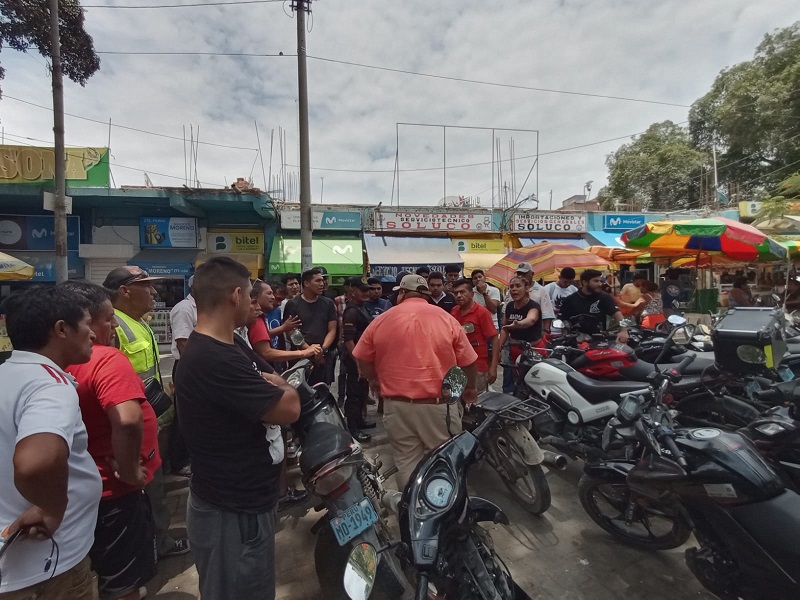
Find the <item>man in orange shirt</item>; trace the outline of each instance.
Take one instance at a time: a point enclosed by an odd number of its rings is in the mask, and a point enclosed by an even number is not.
[[[494,356],[489,357],[489,348],[490,344],[494,347],[498,342],[498,334],[493,316],[488,309],[474,301],[474,293],[472,280],[463,278],[453,282],[453,292],[457,306],[452,309],[452,315],[460,324],[464,330],[471,345],[478,355],[477,365],[477,393],[488,392],[488,386],[497,380],[497,363]]]
[[[418,275],[406,275],[395,289],[398,293],[397,306],[374,319],[365,330],[353,352],[362,376],[370,381],[371,388],[384,397],[384,422],[394,454],[399,489],[403,489],[413,470],[426,453],[461,431],[461,414],[458,406],[448,408],[441,396],[441,383],[448,369],[457,365],[465,369],[468,379],[463,399],[467,404],[475,402],[477,395],[476,383],[478,355],[472,347],[465,332],[455,319],[437,306],[428,303],[430,291],[424,278]]]

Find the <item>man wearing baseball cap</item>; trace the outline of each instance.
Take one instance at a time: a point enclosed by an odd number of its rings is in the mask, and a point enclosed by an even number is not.
[[[134,370],[145,384],[146,390],[156,388],[162,384],[159,362],[159,352],[155,337],[144,317],[155,308],[156,290],[152,287],[153,282],[163,278],[150,276],[147,272],[139,267],[127,265],[113,269],[107,276],[102,286],[110,293],[117,323],[116,332],[118,348],[129,359]],[[159,558],[183,554],[189,551],[188,541],[184,539],[173,539],[168,532],[170,521],[169,513],[164,503],[165,495],[162,469],[160,466],[153,475],[153,480],[146,486],[145,490],[151,502],[156,530]]]
[[[404,276],[397,287],[397,306],[373,320],[365,330],[353,352],[362,376],[368,379],[375,395],[384,397],[384,422],[394,455],[399,489],[403,489],[417,463],[429,452],[461,430],[461,415],[458,407],[448,408],[441,396],[442,381],[449,368],[458,365],[466,370],[468,381],[463,397],[467,405],[476,401],[477,355],[470,343],[464,330],[454,318],[438,307],[428,303],[430,291],[424,278],[415,274]]]

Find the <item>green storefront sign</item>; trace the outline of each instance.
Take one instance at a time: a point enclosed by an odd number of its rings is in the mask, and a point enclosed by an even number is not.
[[[313,265],[326,267],[330,275],[342,277],[362,275],[364,270],[363,263],[363,249],[362,240],[357,238],[318,238],[312,240]],[[274,239],[268,265],[268,270],[270,274],[298,273],[302,272],[301,261],[301,246],[299,238],[294,238],[279,236]]]

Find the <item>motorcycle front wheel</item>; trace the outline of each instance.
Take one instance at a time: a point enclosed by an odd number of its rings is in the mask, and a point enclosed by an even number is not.
[[[690,525],[682,515],[673,513],[650,498],[643,498],[643,503],[637,503],[630,524],[625,520],[632,492],[624,481],[612,482],[587,475],[583,475],[579,482],[578,491],[580,501],[585,511],[594,522],[622,543],[642,549],[659,550],[674,549],[684,544],[691,535]]]
[[[551,504],[551,492],[542,465],[529,465],[524,462],[523,453],[510,438],[501,434],[488,439],[489,453],[498,462],[494,466],[504,483],[520,506],[529,512],[538,515],[547,511]]]

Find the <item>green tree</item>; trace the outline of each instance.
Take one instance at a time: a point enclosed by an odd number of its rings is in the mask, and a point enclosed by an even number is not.
[[[719,179],[737,189],[742,196],[770,189],[790,172],[791,167],[800,161],[800,21],[790,26],[767,34],[757,48],[753,59],[722,70],[715,80],[709,92],[693,104],[689,116],[689,125],[693,142],[700,148],[710,150],[713,143],[717,146]]]
[[[708,162],[708,156],[693,146],[688,131],[670,121],[650,125],[647,131],[608,156],[606,162],[609,169],[609,185],[603,191],[599,202],[604,205],[623,205],[630,210],[640,208],[650,210],[675,210],[699,205],[699,178],[702,169]]]
[[[773,221],[787,215],[800,215],[800,171],[798,171],[788,177],[774,187],[770,192],[765,195],[764,200],[758,212],[756,223],[762,223],[766,221]]]
[[[24,52],[35,48],[46,58],[51,58],[50,26],[50,12],[46,0],[0,0],[0,49],[7,47]],[[100,61],[94,50],[92,37],[85,31],[83,10],[77,0],[60,0],[59,7],[62,70],[73,81],[82,85],[99,69]],[[0,80],[5,76],[5,69],[0,65]]]

